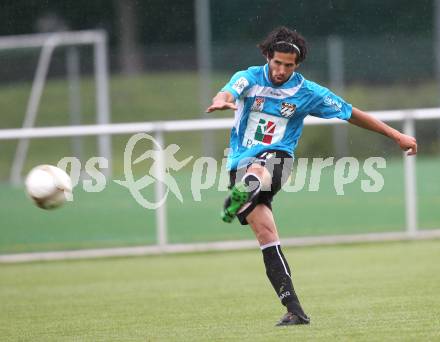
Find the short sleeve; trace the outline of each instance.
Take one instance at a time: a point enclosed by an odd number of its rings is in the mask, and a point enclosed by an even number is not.
[[[241,97],[249,90],[253,83],[251,75],[248,71],[239,71],[233,75],[231,79],[220,91],[226,91],[232,94],[235,100]]]
[[[308,113],[313,116],[326,119],[337,118],[344,120],[349,120],[351,116],[352,110],[352,105],[348,103],[340,97],[336,95],[328,89],[317,84],[313,83],[312,89],[313,99],[311,103],[311,107]]]

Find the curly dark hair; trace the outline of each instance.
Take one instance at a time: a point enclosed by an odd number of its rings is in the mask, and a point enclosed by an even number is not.
[[[284,26],[282,26],[275,29],[271,32],[267,36],[264,41],[257,45],[257,46],[261,51],[264,56],[270,59],[274,57],[274,52],[293,53],[297,54],[296,60],[297,64],[298,64],[304,61],[307,55],[307,49],[306,42],[303,36],[299,34],[296,30],[292,30]]]

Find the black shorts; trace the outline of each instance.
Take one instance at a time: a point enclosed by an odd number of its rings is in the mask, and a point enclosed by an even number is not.
[[[230,179],[230,188],[235,185],[236,179],[241,180],[249,167],[253,164],[258,164],[265,167],[269,172],[272,178],[272,183],[269,189],[262,188],[260,192],[254,197],[244,210],[237,214],[238,219],[242,225],[247,225],[248,223],[246,219],[247,215],[259,204],[264,204],[272,211],[272,205],[271,205],[273,198],[286,182],[292,171],[293,163],[293,158],[285,151],[274,150],[272,151],[265,151],[250,160],[246,166],[229,173]],[[225,206],[228,204],[225,201]]]

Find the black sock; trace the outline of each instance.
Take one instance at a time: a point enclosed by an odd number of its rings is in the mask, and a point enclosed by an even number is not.
[[[301,306],[293,286],[290,269],[288,264],[282,252],[279,244],[269,246],[262,249],[263,256],[266,269],[266,273],[273,287],[281,301],[281,302],[287,309],[287,311],[297,314],[305,316],[305,314]]]

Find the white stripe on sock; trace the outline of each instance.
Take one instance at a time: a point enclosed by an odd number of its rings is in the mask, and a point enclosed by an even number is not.
[[[285,264],[283,259],[279,251],[279,244],[277,245],[275,245],[278,255],[279,256],[285,271],[286,275],[290,276],[288,277],[291,278],[291,276],[288,271]]]

